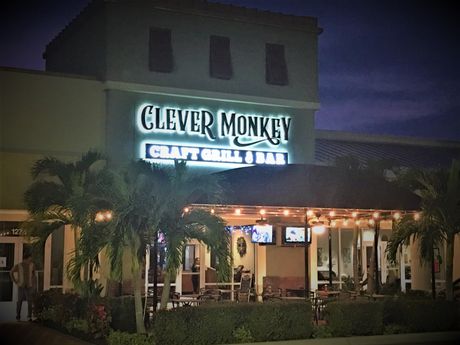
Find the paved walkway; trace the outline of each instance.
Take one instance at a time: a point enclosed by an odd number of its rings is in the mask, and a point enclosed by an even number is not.
[[[353,337],[331,338],[315,339],[297,340],[273,342],[242,344],[238,345],[299,345],[457,345],[460,341],[460,332],[431,332],[429,333],[416,333],[392,335],[367,336]]]
[[[246,344],[247,345],[352,345],[435,345],[450,345],[459,344],[460,340],[460,332],[435,332],[431,333],[423,333],[392,335],[338,338],[314,339],[273,342]],[[92,344],[35,323],[23,322],[9,322],[5,323],[0,323],[0,344],[5,345],[92,345]]]
[[[92,344],[43,326],[42,325],[32,322],[21,321],[23,322],[12,322],[0,323],[0,344],[5,345],[74,345],[92,345]]]

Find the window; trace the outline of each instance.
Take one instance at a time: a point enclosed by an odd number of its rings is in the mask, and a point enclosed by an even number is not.
[[[183,270],[186,271],[191,271],[196,256],[195,249],[195,245],[186,245],[184,249],[183,256]]]
[[[152,71],[168,73],[172,72],[173,68],[173,55],[171,37],[171,30],[167,29],[155,28],[150,28],[149,51],[149,69]]]
[[[284,45],[266,43],[266,81],[268,84],[281,85],[288,85],[288,78],[287,67],[285,58]]]
[[[230,48],[230,41],[228,37],[216,36],[212,35],[210,38],[210,76],[215,78],[224,79],[231,79],[232,75],[232,68]]]

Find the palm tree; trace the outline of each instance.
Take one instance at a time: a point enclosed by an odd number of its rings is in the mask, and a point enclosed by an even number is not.
[[[344,181],[348,181],[351,179],[362,178],[371,176],[377,180],[385,179],[388,171],[392,170],[395,165],[394,161],[390,159],[369,159],[363,162],[353,155],[336,157],[335,164],[338,169],[342,172]],[[377,252],[379,235],[379,226],[376,221],[374,228],[375,233],[374,242],[370,264],[367,274],[367,290],[371,293],[378,291],[380,283],[378,279],[378,264],[376,260],[377,256]],[[353,239],[352,243],[353,247],[353,278],[355,290],[358,293],[360,289],[360,274],[359,265],[360,259],[358,256],[358,238],[360,238],[362,244],[362,230],[356,225],[353,230]]]
[[[446,298],[453,301],[453,271],[454,243],[455,237],[460,231],[460,161],[453,159],[450,169],[440,169],[423,171],[415,170],[403,175],[401,179],[403,183],[421,197],[421,225],[412,231],[415,233],[420,233],[421,238],[426,237],[429,241],[431,238],[431,245],[426,245],[427,247],[422,243],[422,252],[429,247],[431,251],[434,245],[442,239],[446,241]]]
[[[182,253],[187,242],[192,239],[196,239],[211,248],[217,256],[218,265],[217,270],[219,279],[224,280],[230,276],[230,236],[226,230],[224,221],[219,217],[205,210],[197,209],[185,212],[185,207],[191,203],[201,198],[207,197],[212,199],[218,197],[221,192],[218,180],[212,176],[191,177],[187,175],[186,162],[176,162],[174,172],[171,177],[168,186],[169,202],[161,220],[160,227],[166,241],[166,268],[160,308],[165,309],[169,299],[171,278],[175,276],[182,263]]]
[[[432,220],[427,215],[418,219],[410,215],[406,215],[400,220],[394,222],[392,234],[388,242],[387,248],[386,250],[389,261],[395,263],[397,260],[398,252],[403,245],[409,245],[411,241],[417,239],[420,246],[420,260],[432,263],[431,264],[432,286],[432,295],[434,300],[436,296],[434,261],[434,247],[439,245],[446,239],[436,226],[434,226],[433,218]]]
[[[131,264],[137,333],[145,333],[144,316],[141,293],[142,289],[142,279],[141,274],[146,252],[147,245],[151,243],[157,234],[161,215],[167,205],[168,196],[164,187],[168,185],[169,177],[166,171],[153,164],[140,160],[136,162],[132,162],[122,174],[111,173],[111,181],[101,188],[103,199],[110,200],[113,213],[113,220],[110,225],[110,232],[105,237],[112,275],[120,281],[122,273],[122,260],[125,249],[130,251],[132,261]]]
[[[75,244],[74,259],[79,256],[79,231],[83,231],[92,224],[98,203],[97,198],[91,191],[103,165],[97,166],[103,161],[103,157],[100,153],[93,151],[87,151],[77,162],[64,162],[54,157],[48,157],[38,160],[32,168],[32,176],[34,181],[25,193],[24,198],[30,217],[24,226],[28,233],[34,240],[35,248],[41,253],[46,240],[53,231],[62,226],[69,225],[73,231]],[[75,275],[78,279],[73,281],[77,286],[81,275]],[[85,273],[85,279],[89,278]]]

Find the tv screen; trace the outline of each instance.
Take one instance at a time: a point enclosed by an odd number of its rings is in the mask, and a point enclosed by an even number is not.
[[[283,241],[285,244],[296,243],[305,243],[305,227],[291,227],[287,226],[289,227],[285,227],[283,234]],[[311,228],[307,229],[307,235],[306,237],[307,243],[311,243]]]
[[[251,241],[254,243],[263,243],[270,244],[274,243],[273,229],[273,225],[254,225],[252,231],[251,237]]]

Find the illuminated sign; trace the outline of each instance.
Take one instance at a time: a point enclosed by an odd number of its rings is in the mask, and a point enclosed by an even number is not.
[[[245,114],[241,114],[234,112],[219,110],[217,113],[217,121],[215,114],[208,110],[202,109],[184,109],[169,107],[162,107],[149,104],[145,104],[140,107],[137,115],[138,127],[143,133],[174,132],[178,134],[187,134],[203,136],[212,141],[219,137],[224,138],[226,137],[233,138],[233,145],[240,147],[244,147],[254,145],[266,141],[275,146],[279,145],[282,141],[287,142],[289,139],[289,131],[291,123],[291,118],[284,116],[265,116]]]
[[[200,162],[215,163],[249,164],[252,165],[283,165],[287,164],[287,153],[277,152],[255,151],[235,149],[230,149],[203,147],[186,146],[176,145],[170,145],[147,142],[143,144],[144,148],[143,159],[150,160],[183,160]]]
[[[148,103],[144,103],[138,107],[136,115],[136,123],[140,137],[140,158],[155,161],[159,160],[163,161],[184,160],[193,162],[208,163],[203,165],[233,164],[242,165],[283,165],[288,164],[288,154],[286,150],[291,124],[291,118],[285,115],[273,114],[266,115],[242,113],[231,110],[222,110],[214,111],[204,108],[183,108],[176,106],[162,106]],[[246,150],[246,147],[257,147],[257,149]]]

